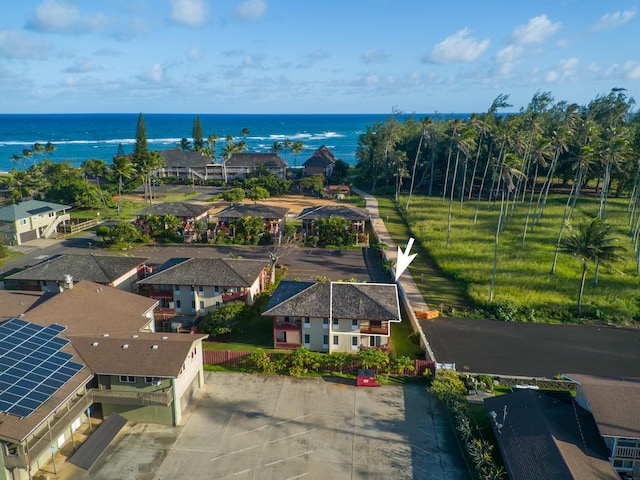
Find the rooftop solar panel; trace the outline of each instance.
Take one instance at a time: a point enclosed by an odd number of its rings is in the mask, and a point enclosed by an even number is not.
[[[0,324],[0,387],[0,411],[22,417],[26,417],[43,404],[84,366],[72,361],[73,356],[60,350],[68,344],[68,340],[58,337],[65,328],[54,324],[44,327],[15,318]]]

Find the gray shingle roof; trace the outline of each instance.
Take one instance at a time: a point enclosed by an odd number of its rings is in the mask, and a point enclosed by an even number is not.
[[[232,205],[218,212],[215,216],[219,218],[239,218],[248,217],[270,219],[280,219],[284,218],[289,210],[289,208],[284,207],[280,207],[262,204],[235,204],[237,205]]]
[[[585,395],[594,418],[602,435],[622,437],[640,438],[640,378],[620,377],[609,377],[579,374],[566,374],[568,378],[578,382]]]
[[[35,200],[28,200],[0,208],[0,220],[11,222],[15,222],[17,220],[44,213],[61,211],[71,209],[71,206],[60,204]]]
[[[166,168],[177,167],[203,167],[207,165],[215,164],[215,161],[210,157],[205,155],[200,152],[192,151],[183,151],[177,148],[173,149],[157,151],[165,160]]]
[[[195,341],[201,340],[208,335],[191,335],[168,333],[133,332],[126,334],[110,335],[106,337],[99,335],[68,335],[74,349],[75,349],[93,372],[99,374],[168,377],[176,378]],[[123,348],[126,343],[127,347]]]
[[[207,258],[189,258],[185,259],[170,259],[168,269],[161,265],[156,273],[138,282],[142,285],[184,285],[207,286],[248,287],[252,285],[269,262],[260,260]]]
[[[303,166],[321,167],[324,168],[335,163],[336,159],[334,155],[327,147],[323,145],[318,149],[304,162]]]
[[[302,210],[297,218],[303,220],[307,220],[324,219],[333,216],[345,218],[349,220],[356,220],[363,221],[368,219],[369,217],[368,213],[363,209],[346,205],[320,205],[322,206],[309,207]]]
[[[608,451],[598,432],[591,414],[579,406],[568,392],[548,392],[527,389],[508,394],[485,399],[487,411],[496,413],[496,420],[491,422],[495,436],[511,480],[536,480],[540,479],[569,480],[577,479],[602,480],[606,479],[615,480],[620,478],[607,459]],[[496,423],[502,424],[499,432]],[[505,406],[507,413],[504,417]]]
[[[62,281],[66,274],[72,275],[74,281],[87,280],[102,284],[110,284],[128,272],[147,262],[149,258],[93,255],[83,255],[65,254],[48,260],[7,277],[7,279],[14,280],[55,281]]]
[[[364,320],[383,321],[399,321],[400,317],[398,293],[395,284],[378,284],[339,282],[323,282],[312,284],[300,282],[280,282],[264,312],[264,315],[281,316],[295,316],[348,318]],[[331,304],[334,311],[330,312]]]
[[[155,204],[139,211],[136,215],[141,216],[149,214],[156,215],[172,215],[179,218],[196,218],[205,214],[210,210],[211,206],[185,202],[162,202],[164,203]]]
[[[260,164],[264,164],[273,167],[284,167],[287,165],[285,161],[275,153],[235,153],[225,162],[227,166],[237,167],[248,166],[252,166],[256,167]]]

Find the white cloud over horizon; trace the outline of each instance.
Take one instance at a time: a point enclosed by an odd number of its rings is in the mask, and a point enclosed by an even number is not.
[[[593,31],[601,31],[619,27],[625,24],[635,17],[636,10],[634,7],[633,9],[621,11],[617,11],[612,13],[607,13],[600,17],[596,23],[589,28]]]
[[[103,13],[89,14],[81,14],[77,7],[63,1],[59,2],[55,0],[45,0],[34,8],[25,25],[26,28],[32,30],[40,32],[67,33],[86,33],[94,31],[108,24],[108,18]]]
[[[490,44],[490,39],[480,40],[471,37],[472,30],[468,28],[464,28],[435,45],[425,58],[425,62],[439,64],[447,64],[461,62],[470,62],[477,59],[486,51]]]
[[[190,27],[199,27],[206,24],[208,20],[209,4],[204,0],[171,0],[171,8],[170,19],[173,23]]]
[[[247,20],[256,20],[260,18],[264,15],[267,10],[268,6],[266,0],[246,0],[236,7],[235,11],[237,16],[242,19]]]
[[[526,25],[520,25],[515,28],[511,35],[511,40],[518,45],[522,45],[541,44],[556,33],[561,27],[561,22],[553,22],[544,14],[539,16],[531,18]]]

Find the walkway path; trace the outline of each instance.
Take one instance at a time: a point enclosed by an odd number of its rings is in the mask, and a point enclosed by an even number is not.
[[[435,357],[416,317],[416,312],[426,312],[430,310],[408,269],[407,269],[401,276],[397,283],[399,289],[406,299],[410,312],[408,312],[415,330],[419,331],[426,350],[428,359],[435,361]],[[397,248],[379,214],[377,198],[353,186],[352,191],[365,199],[366,203],[366,208],[370,216],[372,227],[379,242],[386,244],[388,247],[385,252],[386,258],[390,260],[395,264],[392,273],[395,277],[395,265],[397,257]]]

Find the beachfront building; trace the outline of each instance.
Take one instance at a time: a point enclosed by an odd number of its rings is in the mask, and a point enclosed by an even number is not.
[[[63,448],[71,448],[75,432],[86,427],[88,416],[103,418],[116,412],[126,420],[174,425],[179,425],[187,408],[198,389],[203,385],[202,342],[204,335],[186,335],[155,333],[153,311],[158,301],[87,281],[71,284],[60,294],[49,296],[44,301],[28,304],[18,317],[0,323],[0,475],[0,480],[29,480]]]
[[[174,258],[164,263],[153,274],[138,282],[139,286],[148,289],[150,298],[157,300],[164,316],[169,319],[176,315],[197,316],[203,315],[208,311],[230,301],[242,301],[251,305],[259,293],[263,292],[270,280],[267,270],[268,262],[260,260],[208,258]]]
[[[329,204],[310,207],[303,209],[296,218],[301,221],[301,233],[306,236],[317,235],[317,226],[313,223],[317,220],[325,220],[333,217],[344,218],[350,222],[349,231],[354,233],[357,243],[368,244],[368,236],[366,233],[366,222],[369,218],[367,211],[363,209],[346,205],[331,205]]]
[[[388,351],[391,333],[390,323],[401,321],[398,292],[395,284],[336,282],[305,282],[283,281],[275,290],[262,315],[273,317],[274,347],[294,349],[302,346],[312,351],[325,352],[344,352],[355,353],[364,348],[376,348]]]
[[[168,215],[176,217],[179,221],[183,236],[185,241],[189,242],[197,240],[196,236],[195,225],[197,222],[202,221],[208,224],[208,214],[210,209],[210,205],[185,202],[164,202],[149,206],[138,212],[134,223],[140,230],[144,234],[153,235],[148,220],[148,216],[163,216]]]
[[[67,221],[71,218],[66,211],[72,208],[71,206],[36,200],[27,200],[0,208],[0,242],[6,245],[20,245],[26,242],[40,238],[48,238],[55,233],[59,224]]]
[[[106,286],[128,291],[133,291],[138,280],[142,278],[148,258],[99,255],[73,254],[62,254],[48,259],[5,278],[5,288],[12,288],[25,291],[38,291],[58,293],[64,289],[66,282],[86,280]]]
[[[224,161],[224,173],[227,184],[236,179],[242,179],[258,172],[260,168],[264,168],[267,172],[271,173],[280,178],[286,178],[287,163],[275,153],[233,153],[229,159]]]
[[[305,177],[317,174],[321,174],[328,180],[331,176],[333,172],[333,168],[336,162],[336,159],[334,155],[327,147],[323,145],[314,152],[303,164],[304,172]]]
[[[163,150],[158,151],[164,160],[165,165],[157,170],[154,175],[159,178],[171,177],[179,181],[187,181],[196,183],[200,183],[212,181],[218,181],[222,182],[224,179],[222,165],[216,163],[214,159],[197,151],[184,151],[175,147],[175,149]]]

